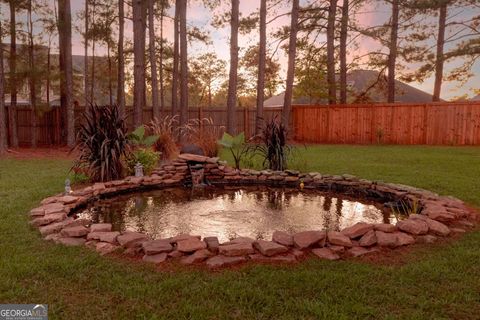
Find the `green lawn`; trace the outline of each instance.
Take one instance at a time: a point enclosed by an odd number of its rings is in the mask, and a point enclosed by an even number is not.
[[[48,303],[50,319],[98,319],[133,319],[138,318],[179,319],[299,319],[367,319],[478,319],[480,314],[480,232],[470,232],[459,240],[431,248],[421,247],[403,256],[405,263],[385,264],[373,264],[356,260],[331,262],[313,259],[294,266],[275,266],[249,265],[236,270],[213,272],[192,268],[183,268],[177,272],[156,271],[154,267],[100,256],[84,248],[70,248],[43,241],[37,232],[29,227],[27,212],[44,197],[61,191],[70,163],[65,160],[24,160],[0,159],[0,303]],[[480,207],[480,148],[360,146],[316,146],[302,152],[292,164],[304,170],[331,173],[350,173],[361,177],[409,184],[456,196]]]

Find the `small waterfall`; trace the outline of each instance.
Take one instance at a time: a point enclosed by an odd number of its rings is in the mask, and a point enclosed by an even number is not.
[[[205,183],[204,174],[204,169],[203,165],[199,163],[195,164],[188,163],[188,165],[191,177],[192,183],[192,187],[202,187],[206,185]]]

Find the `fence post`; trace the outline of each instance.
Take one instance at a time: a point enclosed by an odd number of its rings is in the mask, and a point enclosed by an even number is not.
[[[247,138],[250,137],[249,130],[249,123],[248,112],[248,108],[244,108],[244,129],[245,135]]]

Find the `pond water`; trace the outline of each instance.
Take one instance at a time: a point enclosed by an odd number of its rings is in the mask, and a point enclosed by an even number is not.
[[[350,199],[340,194],[334,194],[311,190],[306,190],[260,187],[225,188],[219,187],[193,188],[174,188],[122,195],[113,198],[99,200],[83,210],[76,213],[78,217],[92,219],[94,223],[101,222],[112,223],[114,230],[119,231],[129,230],[143,232],[155,239],[165,238],[184,233],[206,236],[217,236],[221,242],[240,236],[270,240],[273,232],[277,230],[296,232],[308,230],[340,230],[358,222],[379,223],[395,223],[395,218],[379,204],[359,199]]]

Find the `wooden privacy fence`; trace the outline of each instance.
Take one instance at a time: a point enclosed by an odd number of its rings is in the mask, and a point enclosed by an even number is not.
[[[293,129],[295,141],[308,143],[333,143],[366,144],[378,143],[395,144],[455,145],[480,145],[480,102],[459,102],[457,103],[400,104],[347,105],[325,106],[293,106]]]
[[[65,126],[63,125],[62,114],[60,108],[55,108],[42,114],[37,117],[36,133],[38,146],[47,146],[60,145],[65,143]],[[20,146],[31,146],[32,128],[31,124],[32,110],[28,107],[17,107],[17,130]],[[188,113],[189,119],[203,119],[208,118],[213,120],[213,126],[218,127],[224,127],[226,124],[226,110],[214,108],[189,108]],[[253,135],[255,130],[256,111],[249,109],[236,109],[236,128],[237,132],[245,132],[247,136]],[[76,132],[83,118],[82,115],[85,109],[82,105],[75,108]],[[153,111],[151,107],[143,109],[143,122],[146,124],[150,123],[153,118]],[[129,130],[133,130],[133,116],[132,107],[127,107],[126,114],[126,120]],[[267,120],[282,112],[280,108],[273,108],[264,111],[264,118]],[[172,110],[166,109],[161,112],[162,116],[170,115]],[[204,122],[204,128],[210,125]],[[6,108],[7,115],[9,110]]]
[[[325,106],[293,106],[291,118],[291,135],[297,142],[312,143],[331,143],[370,144],[374,143],[401,144],[454,145],[480,145],[480,102],[464,102],[459,103],[397,104],[347,105]],[[43,146],[64,144],[64,128],[61,117],[61,110],[57,108],[45,113],[37,119],[37,144]],[[30,146],[32,130],[31,123],[31,108],[17,108],[17,125],[20,146]],[[226,110],[210,108],[190,108],[188,112],[189,119],[212,118],[214,127],[226,126]],[[256,111],[247,109],[236,109],[237,132],[245,132],[247,137],[254,133],[255,125]],[[266,108],[263,116],[267,120],[281,113],[281,108]],[[144,108],[143,113],[144,123],[150,123],[153,113],[151,108]],[[127,107],[127,122],[129,129],[133,129],[133,116],[131,107]],[[77,128],[82,118],[84,107],[76,107],[75,112]],[[163,110],[162,115],[170,115],[170,110]]]

